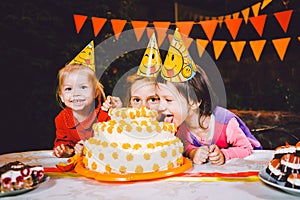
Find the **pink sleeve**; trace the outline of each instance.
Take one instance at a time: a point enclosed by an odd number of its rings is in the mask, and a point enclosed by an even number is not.
[[[239,126],[238,122],[237,122],[236,118],[232,118],[231,120],[230,118],[228,125],[226,129],[227,142],[230,146],[229,148],[225,149],[221,149],[224,155],[226,160],[228,160],[234,158],[243,158],[251,154],[252,152],[253,146],[252,148],[251,144],[244,133]]]

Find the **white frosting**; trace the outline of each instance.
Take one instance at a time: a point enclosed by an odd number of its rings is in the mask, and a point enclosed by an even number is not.
[[[112,121],[98,123],[93,126],[94,132],[94,136],[85,142],[85,151],[86,155],[84,161],[88,169],[99,172],[128,173],[141,173],[165,170],[177,167],[181,165],[183,160],[182,154],[183,150],[183,144],[174,134],[176,130],[175,125],[167,122],[159,122],[155,120],[155,114],[151,113],[152,111],[142,108],[139,110],[122,108],[111,111],[110,113]],[[127,114],[131,112],[145,113],[142,116],[138,117],[131,115],[130,119]],[[117,117],[113,114],[119,113]]]

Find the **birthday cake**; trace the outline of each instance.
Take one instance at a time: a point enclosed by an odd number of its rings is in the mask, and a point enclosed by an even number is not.
[[[23,189],[25,188],[29,188],[38,183],[44,178],[44,168],[41,166],[30,166],[18,161],[14,161],[6,164],[0,167],[0,191],[1,193],[6,192]]]
[[[106,122],[100,122],[93,125],[94,137],[93,137],[84,142],[84,156],[83,161],[84,167],[92,171],[103,173],[116,174],[132,174],[164,171],[179,167],[183,164],[183,158],[182,154],[183,150],[183,144],[174,134],[177,129],[174,124],[166,122],[158,122],[156,119],[157,115],[157,111],[151,110],[143,107],[139,109],[131,108],[115,108],[110,110],[109,113],[111,120]]]
[[[300,171],[300,159],[299,150],[300,142],[298,142],[295,146],[288,144],[276,148],[274,152],[274,156],[273,158],[269,163],[268,167],[266,168],[266,172],[272,177],[282,184],[288,187],[299,189],[300,175],[299,177]]]

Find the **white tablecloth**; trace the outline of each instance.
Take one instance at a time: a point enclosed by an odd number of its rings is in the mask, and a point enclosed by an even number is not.
[[[5,197],[2,199],[59,199],[65,200],[88,199],[115,200],[142,200],[152,199],[171,200],[182,199],[186,200],[213,199],[273,199],[299,199],[299,197],[289,194],[265,184],[259,180],[251,181],[240,180],[225,181],[219,180],[207,181],[203,181],[196,179],[187,181],[183,179],[170,178],[160,180],[125,183],[106,183],[97,181],[93,179],[86,178],[70,172],[53,173],[47,173],[50,177],[49,181],[42,184],[37,188],[31,191],[15,196]],[[244,159],[234,159],[221,166],[216,166],[208,164],[202,165],[196,165],[188,172],[192,173],[201,172],[208,173],[213,172],[226,173],[247,172],[249,171],[258,172],[266,167],[273,155],[273,151],[254,151],[252,155]],[[17,160],[29,164],[41,164],[45,167],[54,167],[58,162],[68,160],[54,157],[49,149],[44,151],[35,151],[15,153],[0,155],[0,165]]]

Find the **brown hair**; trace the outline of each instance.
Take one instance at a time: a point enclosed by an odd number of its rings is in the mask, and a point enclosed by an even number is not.
[[[124,99],[124,104],[126,107],[130,107],[130,99],[132,95],[131,92],[131,86],[136,82],[140,80],[144,80],[142,81],[149,83],[153,83],[155,84],[156,83],[155,79],[157,78],[150,77],[146,77],[135,74],[131,75],[127,77],[126,85],[127,91],[126,95]]]
[[[198,66],[198,70],[194,76],[194,77],[187,81],[183,82],[171,82],[177,89],[180,94],[186,99],[189,104],[197,103],[201,104],[199,106],[199,124],[201,128],[208,128],[203,126],[203,121],[205,120],[200,120],[202,116],[210,116],[215,108],[217,103],[217,97],[214,91],[213,90],[209,80],[204,71],[199,67]],[[167,80],[163,79],[160,75],[157,78],[157,82],[160,83],[166,84]]]
[[[88,74],[88,78],[92,81],[96,94],[96,100],[97,98],[99,102],[97,103],[102,103],[100,102],[105,101],[106,97],[104,92],[104,88],[102,84],[101,84],[94,71],[88,67],[80,64],[69,64],[67,65],[61,69],[59,71],[57,76],[58,82],[56,93],[56,99],[59,105],[63,108],[65,107],[60,97],[62,84],[63,84],[65,77],[74,72],[79,71],[86,71]]]

